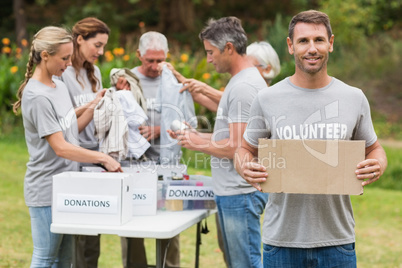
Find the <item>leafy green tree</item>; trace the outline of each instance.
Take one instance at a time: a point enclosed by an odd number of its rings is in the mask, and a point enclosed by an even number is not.
[[[350,47],[356,47],[360,42],[364,41],[363,37],[372,35],[380,31],[388,30],[400,22],[401,6],[401,0],[350,0],[346,1],[342,0],[321,0],[319,3],[320,10],[328,14],[331,19],[331,23],[337,42]]]

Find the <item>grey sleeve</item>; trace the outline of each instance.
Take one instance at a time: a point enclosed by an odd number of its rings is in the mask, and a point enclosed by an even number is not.
[[[34,124],[37,128],[37,131],[40,138],[43,138],[54,133],[62,131],[62,129],[58,120],[58,117],[51,103],[46,97],[42,96],[38,96],[32,100],[31,106],[32,104],[31,114]]]
[[[241,83],[232,87],[232,88],[229,94],[228,101],[228,111],[229,123],[245,123],[248,121],[250,114],[250,108],[253,101],[257,94],[257,90],[247,83]]]
[[[269,138],[270,136],[269,124],[267,120],[264,116],[258,97],[256,97],[253,102],[250,109],[250,117],[248,121],[247,127],[244,133],[243,137],[251,146],[258,147],[258,138]]]
[[[377,136],[375,132],[373,124],[371,118],[370,108],[369,103],[366,97],[362,92],[361,112],[353,135],[353,140],[365,140],[366,142],[366,147],[368,147],[375,143],[377,140]]]

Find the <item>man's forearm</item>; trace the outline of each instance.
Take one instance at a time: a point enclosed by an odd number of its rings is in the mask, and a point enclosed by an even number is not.
[[[379,146],[377,146],[370,151],[366,156],[366,159],[377,159],[380,166],[380,175],[382,175],[383,174],[387,167],[387,159],[386,154],[384,150],[380,144],[377,145]]]
[[[241,175],[242,175],[242,167],[244,163],[249,162],[255,162],[257,161],[257,157],[253,155],[250,151],[243,147],[239,147],[236,151],[234,157],[234,165],[237,172]]]
[[[221,98],[223,94],[223,92],[215,89],[211,87],[208,85],[206,85],[206,89],[203,91],[203,95],[204,95],[210,99],[212,101],[217,104],[219,104]]]
[[[206,96],[201,93],[192,93],[193,100],[201,105],[205,107],[209,110],[213,112],[216,112],[218,107],[218,103],[216,103],[213,101],[212,101]]]
[[[235,151],[236,151],[236,147],[234,147],[229,144],[229,140],[228,138],[223,140],[217,141],[215,141],[211,140],[211,135],[206,135],[204,136],[200,136],[200,139],[195,142],[189,142],[190,146],[187,148],[192,150],[197,151],[213,156],[220,158],[224,158],[233,159]]]

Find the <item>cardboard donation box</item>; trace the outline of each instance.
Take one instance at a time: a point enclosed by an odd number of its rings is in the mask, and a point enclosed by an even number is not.
[[[119,225],[126,223],[132,218],[132,202],[133,190],[131,186],[133,178],[132,174],[116,173],[64,172],[53,177],[53,193],[52,216],[52,222],[64,224]]]
[[[283,193],[324,194],[355,195],[360,195],[363,193],[362,180],[357,179],[355,172],[358,163],[365,159],[365,141],[325,140],[281,140],[259,139],[258,156],[259,162],[267,168],[268,178],[265,183],[261,183],[261,187],[264,192]]]
[[[132,186],[133,190],[132,206],[133,206],[133,216],[150,215],[156,215],[157,207],[157,174],[149,172],[143,172],[141,173],[131,173],[133,176]],[[127,171],[123,169],[123,171]]]
[[[165,182],[172,179],[173,177],[178,178],[183,178],[183,174],[187,174],[187,166],[182,164],[173,165],[167,164],[162,165],[144,162],[136,165],[132,165],[129,167],[123,167],[123,172],[129,173],[136,174],[141,177],[155,176],[154,183],[152,185],[155,195],[155,205],[153,209],[153,214],[156,214],[156,210],[165,210],[165,197],[163,193],[165,190]],[[148,214],[134,214],[137,215],[153,215],[148,212]],[[145,208],[143,209],[139,208],[141,212],[146,212]]]
[[[124,174],[130,174],[134,175],[133,184],[131,185],[133,189],[133,215],[155,215],[157,210],[167,210],[172,211],[198,209],[212,209],[216,208],[212,186],[212,178],[207,176],[197,175],[187,175],[187,166],[183,164],[163,164],[161,165],[150,162],[140,162],[126,167],[122,167]],[[99,167],[91,167],[83,167],[83,172],[100,172],[103,170]]]
[[[148,172],[157,174],[161,179],[166,179],[170,177],[177,176],[182,176],[183,174],[187,174],[187,166],[183,164],[156,164],[153,162],[138,162],[138,163],[130,165],[130,167],[123,167],[123,171],[125,172],[134,173],[139,173]]]
[[[131,174],[132,179],[130,183],[130,187],[132,190],[132,197],[130,201],[132,206],[132,215],[135,216],[152,215],[156,215],[157,207],[157,183],[158,175],[150,169],[140,169],[127,167],[123,167],[123,174]],[[82,169],[83,173],[106,173],[102,168],[98,167],[88,166],[84,166]]]

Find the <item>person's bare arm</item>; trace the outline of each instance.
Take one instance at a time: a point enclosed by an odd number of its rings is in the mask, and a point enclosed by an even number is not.
[[[356,171],[357,178],[363,180],[362,185],[365,186],[372,183],[376,181],[381,177],[385,170],[387,166],[387,159],[386,154],[384,150],[377,140],[374,144],[366,148],[365,152],[366,156],[366,159],[358,164]]]
[[[57,156],[74,161],[86,163],[98,163],[103,164],[105,168],[109,171],[116,172],[122,172],[120,164],[111,157],[103,153],[86,149],[72,144],[67,142],[64,138],[62,132],[56,132],[56,133],[49,135],[45,137],[47,141],[55,152]]]
[[[103,97],[107,89],[103,89],[97,93],[96,98],[92,101],[75,109],[75,111],[77,118],[78,128],[79,132],[80,132],[85,129],[86,126],[92,121],[95,107]]]
[[[180,93],[186,90],[190,92],[192,96],[194,101],[200,104],[205,107],[209,110],[215,112],[217,111],[218,105],[223,93],[200,81],[193,78],[189,79],[185,77],[176,70],[169,62],[164,62],[159,65],[160,70],[164,64],[170,69],[178,81],[178,82],[183,84],[183,86],[180,90]]]
[[[236,151],[234,161],[235,168],[238,173],[250,184],[256,188],[257,190],[262,191],[260,184],[261,182],[265,182],[268,176],[266,168],[258,163],[257,157],[258,149],[252,146],[246,142],[243,137],[240,147]]]
[[[200,94],[204,96],[210,101],[214,102],[215,104],[219,104],[221,98],[223,94],[223,92],[215,89],[208,85],[207,84],[195,79],[191,78],[192,79],[187,79],[182,82],[183,86],[180,90],[180,92],[187,90],[191,93],[194,98],[194,95]]]
[[[141,135],[148,141],[154,140],[160,137],[160,126],[140,126],[139,129]]]
[[[170,134],[172,138],[176,138],[181,146],[188,149],[201,152],[221,158],[234,159],[234,154],[238,146],[240,146],[241,137],[243,134],[246,127],[246,123],[233,123],[229,124],[230,132],[229,138],[217,141],[212,140],[213,134],[202,133],[192,130],[187,130],[177,131],[174,135]]]

